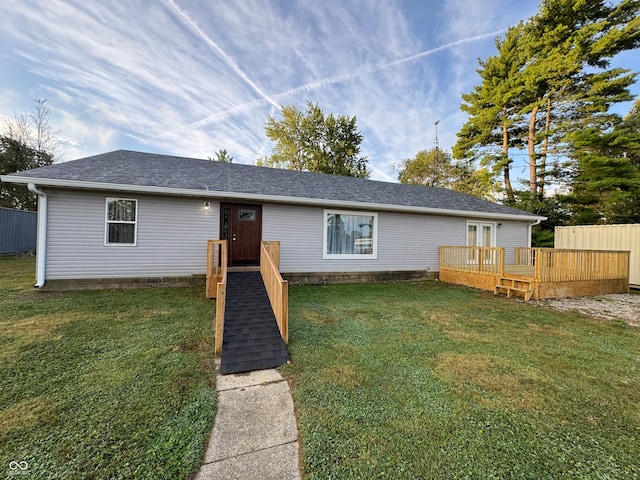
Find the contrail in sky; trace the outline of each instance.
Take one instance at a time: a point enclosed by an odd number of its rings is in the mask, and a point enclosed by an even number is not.
[[[243,80],[261,96],[263,100],[271,104],[277,108],[279,108],[278,104],[257,85],[251,80],[247,74],[243,71],[227,53],[223,50],[198,26],[196,22],[189,17],[188,14],[175,4],[173,0],[167,0],[167,2],[173,9],[184,21],[190,29],[203,39],[207,45],[211,47],[215,52],[219,54],[227,65]]]
[[[274,100],[323,87],[329,85],[344,82],[363,74],[370,73],[412,61],[453,47],[472,42],[485,39],[503,33],[507,28],[502,29],[472,37],[462,39],[409,56],[389,62],[360,68],[350,72],[330,77],[305,84],[279,93],[271,96],[259,92],[264,99],[257,99],[208,116],[203,119],[189,125],[184,129],[198,128],[235,113],[249,109],[262,104],[266,101],[279,109],[280,107]]]
[[[496,31],[462,39],[409,56],[389,62],[371,66],[360,68],[351,72],[342,74],[312,82],[303,85],[272,96],[272,98],[281,98],[285,96],[319,88],[328,85],[343,82],[366,73],[371,73],[408,62],[463,44],[485,39],[485,38],[497,35],[505,31],[507,29],[501,29]]]

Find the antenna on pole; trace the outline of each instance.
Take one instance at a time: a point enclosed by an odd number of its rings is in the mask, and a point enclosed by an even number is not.
[[[440,120],[438,120],[434,123],[435,127],[435,134],[434,147],[436,151],[439,150],[438,128],[438,123],[439,125]]]

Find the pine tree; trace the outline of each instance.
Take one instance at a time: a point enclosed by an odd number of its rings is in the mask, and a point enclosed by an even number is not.
[[[577,160],[570,193],[567,198],[567,202],[572,212],[572,224],[619,223],[640,223],[640,170],[629,154],[640,155],[640,133],[631,131],[622,121],[605,133],[596,128],[590,128],[575,133],[572,138],[574,149],[573,154]]]
[[[471,160],[478,157],[482,166],[491,166],[495,174],[501,174],[508,202],[514,203],[515,196],[510,174],[510,169],[513,161],[509,156],[509,150],[522,144],[520,138],[521,126],[519,122],[519,112],[522,107],[520,97],[521,88],[520,79],[520,72],[525,64],[520,49],[521,38],[524,30],[523,22],[507,31],[504,40],[496,39],[496,47],[499,54],[479,63],[478,73],[483,82],[474,88],[473,92],[462,95],[461,109],[469,114],[469,119],[458,133],[458,141],[453,148],[454,158]]]
[[[626,70],[609,68],[610,60],[619,52],[640,46],[640,1],[624,0],[612,7],[606,1],[544,0],[538,13],[526,22],[508,30],[504,40],[497,42],[497,55],[479,64],[481,83],[472,93],[463,95],[462,109],[470,115],[469,119],[458,134],[458,142],[454,148],[455,158],[475,158],[502,169],[507,200],[512,203],[515,197],[509,176],[510,150],[525,145],[529,165],[528,194],[530,211],[545,199],[545,192],[553,178],[562,178],[575,144],[569,140],[574,132],[590,128],[603,128],[614,120],[608,110],[612,104],[631,100],[628,88],[635,79],[635,74]]]

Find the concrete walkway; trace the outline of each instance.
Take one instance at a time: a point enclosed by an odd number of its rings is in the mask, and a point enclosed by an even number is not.
[[[203,464],[195,480],[224,479],[300,479],[298,435],[292,400],[288,385],[277,370],[272,369],[239,374],[217,376],[218,410],[213,429]]]

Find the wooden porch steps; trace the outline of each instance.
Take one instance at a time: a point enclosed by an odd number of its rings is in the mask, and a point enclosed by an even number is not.
[[[525,302],[531,299],[535,285],[535,279],[528,279],[513,277],[505,277],[503,276],[498,278],[498,282],[494,289],[494,295],[505,292],[508,299],[512,296],[513,292],[522,293],[524,297]]]

